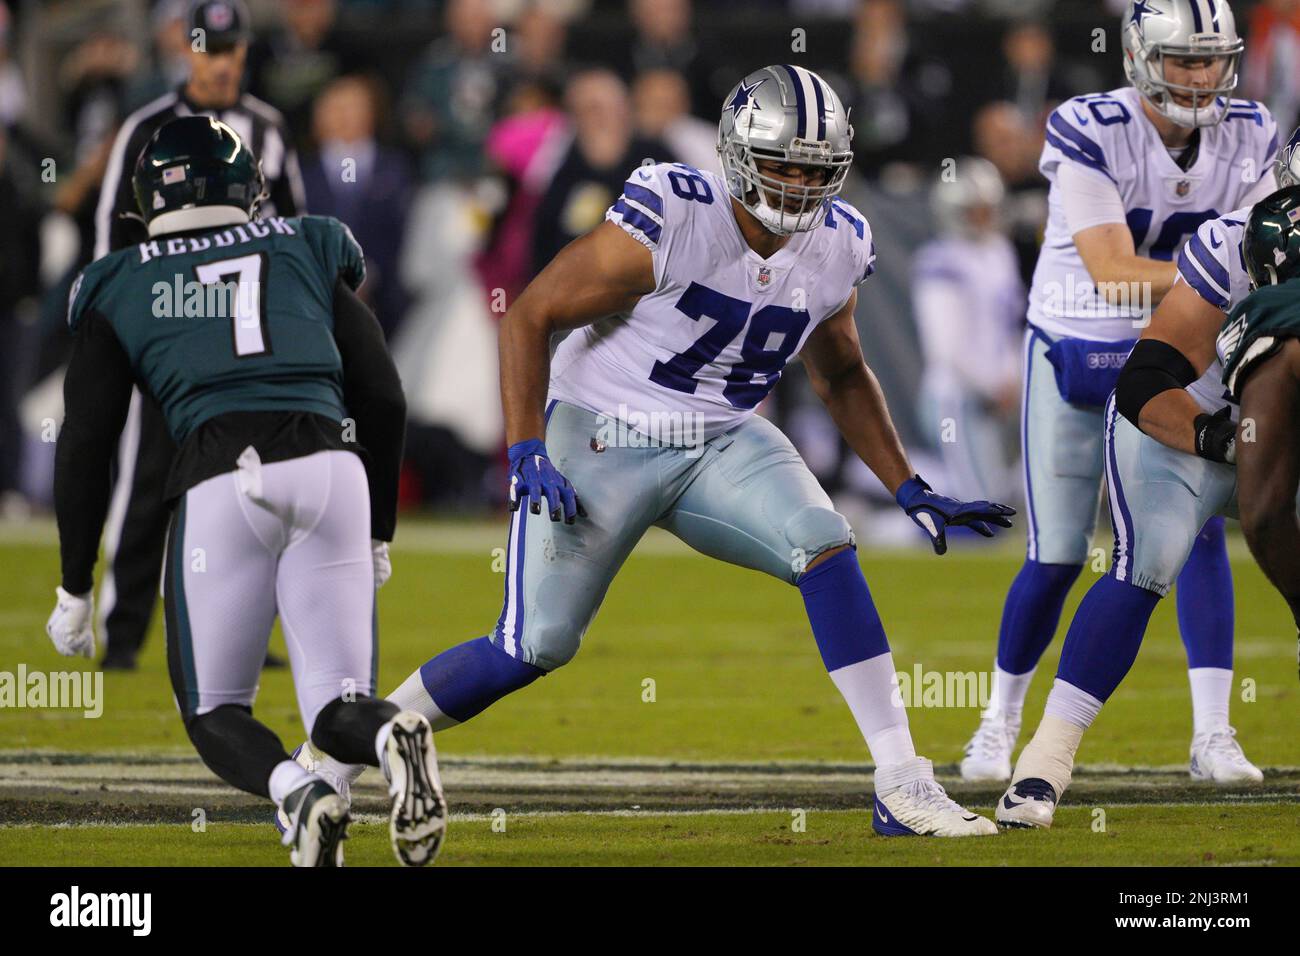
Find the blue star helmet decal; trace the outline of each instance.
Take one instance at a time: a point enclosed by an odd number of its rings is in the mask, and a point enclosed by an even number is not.
[[[1136,0],[1133,7],[1132,14],[1132,20],[1141,32],[1144,18],[1148,16],[1158,15],[1159,11],[1151,9],[1148,5],[1147,0]]]
[[[732,111],[734,119],[741,110],[751,106],[751,101],[754,91],[766,80],[765,76],[748,87],[742,82],[734,95],[724,108]],[[755,109],[759,108],[757,104],[752,104]]]

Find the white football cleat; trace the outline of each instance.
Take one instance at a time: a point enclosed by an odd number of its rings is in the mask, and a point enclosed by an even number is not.
[[[350,816],[347,802],[324,781],[318,778],[291,792],[284,800],[283,808],[290,822],[281,842],[291,848],[291,864],[295,867],[343,867],[343,853],[342,842],[346,839]]]
[[[985,716],[965,748],[965,755],[960,765],[960,773],[963,780],[985,782],[1001,782],[1010,780],[1012,773],[1011,757],[1020,729],[1020,721],[1009,721],[1001,714]]]
[[[1190,750],[1190,773],[1193,779],[1221,784],[1258,783],[1263,781],[1263,772],[1248,760],[1239,744],[1235,739],[1235,728],[1227,727],[1221,730],[1194,735]]]
[[[432,729],[427,719],[416,711],[407,710],[398,714],[391,722],[391,731],[384,749],[382,770],[389,783],[389,793],[394,800],[390,821],[390,834],[393,851],[400,862],[407,866],[423,866],[433,861],[439,853],[445,835],[447,812],[438,769]]]
[[[912,835],[950,837],[995,835],[998,829],[992,821],[966,810],[948,797],[942,786],[935,781],[931,761],[923,757],[916,757],[903,763],[877,769],[875,773],[875,791],[872,821],[874,831],[883,836],[908,836]]]
[[[995,820],[999,826],[1020,828],[1050,828],[1059,796],[1050,783],[1041,778],[1031,777],[1013,782],[998,803],[995,812]]]
[[[316,750],[309,742],[303,742],[292,752],[291,758],[310,773],[323,779],[343,800],[346,805],[350,806],[350,780],[331,771],[324,759],[325,754]],[[274,822],[278,831],[283,835],[288,829],[291,821],[282,807],[276,813]]]

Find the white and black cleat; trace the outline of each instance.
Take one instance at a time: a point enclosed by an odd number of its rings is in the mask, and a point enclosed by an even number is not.
[[[342,797],[346,804],[350,805],[350,781],[345,778],[329,771],[321,758],[323,754],[315,750],[308,741],[298,745],[291,755],[292,759],[310,773],[323,779]],[[289,827],[290,821],[283,807],[277,809],[274,818],[276,829],[283,835]]]
[[[1024,778],[1011,784],[996,807],[995,818],[999,826],[1019,828],[1050,828],[1059,797],[1050,783],[1042,778]]]
[[[917,757],[902,764],[877,769],[875,775],[876,792],[873,800],[872,825],[875,832],[883,836],[919,836],[956,837],[995,835],[998,829],[993,822],[964,808],[950,798],[934,778],[931,761],[922,757]]]
[[[343,867],[343,841],[347,839],[347,830],[350,820],[348,803],[323,779],[315,779],[292,792],[284,799],[283,808],[289,823],[280,842],[291,847],[291,864],[296,867]]]
[[[389,793],[393,798],[390,826],[392,848],[398,860],[405,866],[423,866],[433,862],[441,848],[446,830],[447,810],[438,770],[432,729],[427,719],[417,711],[400,712],[393,720],[390,734],[384,750],[383,772],[389,781]]]

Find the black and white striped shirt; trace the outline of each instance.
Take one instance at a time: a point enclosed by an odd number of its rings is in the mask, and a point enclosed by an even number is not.
[[[125,119],[113,143],[96,213],[94,258],[100,258],[108,253],[148,238],[144,223],[139,219],[132,178],[138,156],[156,129],[172,118],[200,114],[214,116],[234,129],[261,162],[269,197],[259,208],[259,215],[295,216],[305,214],[304,192],[297,158],[289,139],[286,125],[280,113],[268,104],[245,92],[231,108],[222,110],[202,109],[188,99],[183,86],[141,107]]]

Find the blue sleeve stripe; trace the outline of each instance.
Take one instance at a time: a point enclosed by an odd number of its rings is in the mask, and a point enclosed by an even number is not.
[[[621,214],[623,222],[639,230],[653,243],[658,244],[662,233],[662,227],[649,216],[629,204],[621,197],[613,206],[614,211]]]
[[[864,280],[875,272],[876,248],[873,240],[870,245],[867,265],[862,278]]]
[[[1113,177],[1103,163],[1097,161],[1072,147],[1048,131],[1045,137],[1048,143],[1059,150],[1068,158],[1080,164],[1101,172],[1114,181]]]
[[[1265,161],[1270,163],[1275,159],[1278,147],[1278,131],[1275,129],[1270,141],[1265,157]]]
[[[1187,248],[1200,265],[1206,276],[1226,294],[1230,292],[1231,283],[1228,271],[1211,253],[1198,234],[1194,234],[1187,245]]]
[[[1186,246],[1180,254],[1178,266],[1179,274],[1205,301],[1221,309],[1226,309],[1229,303],[1227,296],[1205,279],[1190,258]]]
[[[661,197],[649,189],[630,181],[624,184],[623,196],[628,199],[634,201],[643,206],[649,211],[662,218],[663,214],[663,203]]]
[[[1088,156],[1096,163],[1098,168],[1106,168],[1106,162],[1103,150],[1096,142],[1070,125],[1057,114],[1053,113],[1049,118],[1049,124],[1060,136],[1071,141],[1080,152]]]

